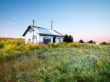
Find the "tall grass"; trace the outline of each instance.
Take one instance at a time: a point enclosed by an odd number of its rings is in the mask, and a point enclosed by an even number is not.
[[[6,40],[0,40],[0,82],[110,82],[110,46],[108,45],[101,45],[82,43],[66,43],[52,44],[50,43],[46,45],[30,44],[23,44],[25,43],[21,40],[13,40],[7,39],[9,40],[4,39]]]

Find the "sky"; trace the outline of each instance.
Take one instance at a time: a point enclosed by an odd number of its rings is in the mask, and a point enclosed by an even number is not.
[[[110,0],[0,0],[0,36],[3,37],[22,37],[22,35],[26,29],[27,29],[28,25],[32,25],[32,21],[34,18],[35,22],[35,25],[38,26],[50,29],[51,27],[51,21],[53,21],[53,29],[58,31],[63,34],[63,35],[68,34],[73,36],[74,41],[77,41],[81,39],[85,41],[93,40],[97,42],[104,42],[102,41],[110,42]]]

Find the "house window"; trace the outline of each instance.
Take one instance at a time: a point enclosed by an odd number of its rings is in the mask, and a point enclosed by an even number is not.
[[[51,38],[45,37],[43,39],[43,43],[45,44],[49,44],[47,43],[51,42]]]
[[[61,38],[57,38],[59,43],[60,41],[61,43]]]
[[[28,39],[28,43],[31,43],[31,39]]]

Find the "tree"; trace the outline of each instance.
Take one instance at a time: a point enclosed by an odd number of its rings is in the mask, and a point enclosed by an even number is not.
[[[108,45],[110,45],[110,42],[108,42]]]
[[[81,39],[80,41],[79,39],[79,43],[83,43],[85,42]]]
[[[95,43],[95,41],[91,40],[89,41],[87,42],[89,43]]]
[[[68,42],[68,37],[67,33],[64,37],[63,41],[66,42]]]
[[[103,42],[99,44],[107,45],[107,42]]]
[[[67,33],[64,37],[63,41],[66,42],[73,42],[73,37],[71,35],[67,35]]]
[[[68,37],[68,41],[71,42],[73,42],[73,38],[70,34]]]

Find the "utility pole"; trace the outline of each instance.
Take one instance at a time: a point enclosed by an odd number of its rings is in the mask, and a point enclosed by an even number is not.
[[[33,26],[34,28],[34,24],[35,20],[33,18]]]
[[[33,18],[33,29],[32,27],[33,33],[33,39],[32,37],[33,41],[32,43],[34,43],[34,24],[35,20]]]

